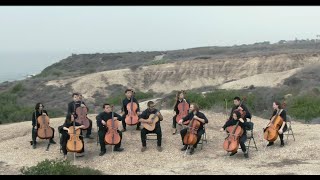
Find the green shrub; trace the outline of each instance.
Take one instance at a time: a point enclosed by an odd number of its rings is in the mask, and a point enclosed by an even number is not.
[[[293,97],[288,103],[288,108],[287,106],[288,112],[288,114],[295,118],[304,120],[307,122],[309,122],[314,118],[320,117],[320,110],[319,106],[320,102],[320,98],[319,96],[309,95],[301,95],[299,96]]]
[[[87,167],[81,167],[73,165],[71,165],[70,161],[57,160],[49,160],[47,159],[39,163],[35,166],[29,167],[24,167],[20,169],[23,175],[102,175],[102,171],[92,169]]]

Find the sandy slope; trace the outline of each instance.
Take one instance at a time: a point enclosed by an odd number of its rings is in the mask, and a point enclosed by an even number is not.
[[[279,148],[279,140],[277,140],[275,146],[265,149],[264,147],[265,143],[261,138],[261,130],[265,125],[267,121],[264,119],[254,117],[252,122],[255,122],[255,135],[256,141],[259,151],[251,150],[249,159],[244,159],[243,154],[241,151],[233,157],[226,156],[226,152],[222,149],[222,144],[224,140],[225,134],[218,131],[226,119],[225,115],[211,112],[205,112],[209,120],[207,131],[208,144],[204,144],[202,151],[198,148],[192,156],[183,154],[185,153],[180,151],[181,146],[182,148],[180,135],[171,135],[172,114],[172,110],[163,110],[164,120],[161,124],[163,133],[163,146],[164,150],[161,153],[156,150],[156,141],[147,141],[148,150],[143,153],[140,152],[141,145],[140,136],[140,131],[136,131],[134,126],[129,126],[123,136],[123,146],[126,150],[120,153],[116,152],[112,154],[109,146],[107,153],[103,157],[98,156],[100,148],[96,143],[96,139],[91,140],[85,139],[85,146],[86,156],[81,158],[77,158],[75,163],[79,165],[86,166],[102,170],[106,174],[320,174],[320,156],[318,152],[320,146],[320,142],[318,134],[319,125],[309,125],[293,122],[293,127],[296,137],[296,141],[293,140],[291,135],[286,143],[286,147]],[[29,166],[34,165],[38,162],[47,159],[63,158],[59,152],[59,145],[52,145],[47,153],[45,150],[47,142],[42,140],[39,141],[37,149],[33,150],[29,143],[31,136],[31,122],[21,122],[12,124],[0,125],[0,174],[19,174],[19,169],[23,166]],[[63,122],[63,118],[55,118],[51,120],[51,125],[56,129]],[[94,120],[93,135],[96,138],[96,125]],[[68,159],[73,160],[73,154],[68,154]],[[58,134],[56,131],[55,139],[58,143]],[[95,115],[90,115],[90,119],[95,119]]]

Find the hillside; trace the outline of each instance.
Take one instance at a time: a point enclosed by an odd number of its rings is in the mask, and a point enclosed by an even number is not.
[[[204,144],[203,149],[196,149],[195,154],[191,156],[187,155],[180,151],[181,146],[181,140],[180,135],[171,135],[171,126],[172,110],[163,110],[164,120],[161,124],[163,135],[163,150],[160,154],[156,149],[156,141],[147,141],[148,149],[144,153],[140,152],[141,145],[140,136],[140,131],[136,131],[134,127],[128,127],[124,135],[122,146],[126,149],[120,153],[115,152],[112,154],[109,146],[106,154],[102,157],[98,156],[100,150],[96,143],[96,139],[89,140],[85,138],[85,149],[86,153],[85,157],[76,159],[76,164],[102,170],[106,174],[173,174],[177,175],[182,174],[284,174],[315,174],[319,175],[320,163],[320,156],[315,149],[319,149],[319,141],[317,133],[320,125],[308,125],[297,122],[292,123],[294,134],[295,132],[296,142],[290,135],[288,142],[285,138],[286,147],[280,148],[278,139],[273,147],[265,149],[265,141],[261,140],[262,135],[261,132],[268,120],[257,117],[252,118],[255,125],[254,133],[256,142],[259,150],[251,149],[249,155],[250,159],[244,159],[243,154],[241,151],[233,157],[228,157],[222,147],[223,142],[226,134],[218,131],[225,121],[226,115],[219,113],[205,112],[209,120],[207,131],[208,144]],[[46,152],[46,141],[40,140],[37,149],[33,149],[29,142],[31,139],[31,121],[11,124],[0,125],[0,168],[0,174],[20,174],[19,169],[23,166],[31,166],[45,159],[63,158],[63,155],[59,153],[59,144],[51,145],[50,150]],[[51,125],[56,129],[63,122],[63,118],[55,118],[51,120]],[[94,120],[93,135],[96,136],[96,125]],[[68,159],[73,161],[73,154],[69,154]],[[58,135],[56,132],[55,139],[58,143]],[[91,114],[89,118],[94,119],[95,115]],[[117,167],[126,167],[126,171],[122,169]],[[237,167],[235,168],[225,168],[227,167]]]
[[[248,89],[253,89],[260,96],[253,100],[258,101],[259,97],[265,104],[254,102],[263,106],[257,114],[262,114],[270,108],[271,97],[279,97],[282,101],[284,93],[291,94],[295,97],[305,94],[319,95],[319,74],[317,69],[320,65],[320,43],[313,41],[298,41],[276,44],[271,44],[267,42],[227,47],[203,47],[179,50],[155,52],[98,53],[94,54],[74,54],[44,69],[41,74],[23,81],[0,83],[0,96],[3,103],[0,109],[0,123],[10,122],[29,119],[30,113],[37,102],[43,102],[54,117],[62,116],[66,113],[67,103],[71,101],[71,94],[76,91],[82,93],[92,113],[104,102],[120,97],[126,88],[133,88],[140,92],[154,94],[153,97],[172,96],[175,91],[183,89],[196,92],[209,92],[218,89],[236,90],[240,97]],[[312,118],[320,114],[319,111]]]

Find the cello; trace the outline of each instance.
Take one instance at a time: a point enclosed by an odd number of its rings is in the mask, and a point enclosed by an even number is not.
[[[280,115],[283,109],[279,109],[281,110],[274,116],[272,122],[271,120],[270,126],[267,126],[264,130],[264,139],[265,139],[270,142],[274,142],[277,138],[279,134],[278,131],[281,127],[284,120],[283,119]]]
[[[192,145],[196,144],[197,140],[197,132],[200,126],[201,125],[199,121],[193,118],[192,119],[189,124],[187,128],[187,133],[184,137],[183,141],[185,145]],[[196,115],[196,111],[192,114]]]
[[[89,128],[90,124],[89,119],[87,117],[88,110],[87,107],[81,107],[83,101],[82,100],[81,98],[81,102],[79,107],[77,107],[75,113],[76,111],[77,117],[76,122],[80,123],[80,124],[85,126],[84,129],[84,130]]]
[[[138,116],[136,110],[137,112],[138,107],[137,103],[133,102],[133,99],[134,97],[132,93],[131,102],[127,104],[127,106],[128,114],[127,114],[125,119],[125,123],[129,125],[134,125],[138,124],[139,117]]]
[[[178,107],[179,113],[176,117],[176,121],[178,124],[179,120],[188,115],[189,108],[189,104],[187,103],[185,99],[183,99],[183,102],[178,104]],[[186,124],[185,125],[189,123],[189,121],[187,121],[182,124]]]
[[[239,140],[242,135],[244,132],[244,131],[239,124],[240,121],[238,119],[238,123],[237,121],[236,125],[230,126],[226,128],[227,132],[228,132],[228,136],[226,137],[224,142],[223,145],[224,150],[228,151],[226,152],[231,152],[233,153],[237,151],[239,147]]]
[[[72,115],[71,117],[73,121],[73,126],[69,127],[69,133],[70,137],[68,141],[67,142],[67,146],[66,146],[68,151],[71,152],[80,152],[82,150],[83,146],[83,144],[80,138],[81,134],[81,129],[77,129],[76,131],[75,126],[75,121]]]
[[[108,120],[107,121],[106,125],[108,129],[107,133],[105,135],[105,139],[104,137],[105,143],[106,143],[110,145],[115,145],[119,143],[121,139],[119,133],[117,132],[119,124],[119,121],[114,119],[114,114],[113,107],[115,106],[112,106],[112,118]]]
[[[42,115],[37,118],[37,121],[40,126],[39,127],[37,131],[37,134],[40,139],[48,139],[52,137],[53,136],[53,132],[50,126],[49,125],[49,118],[48,116],[43,114],[43,111],[42,109],[41,112]]]

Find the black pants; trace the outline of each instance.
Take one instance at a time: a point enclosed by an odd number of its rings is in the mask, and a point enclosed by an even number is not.
[[[68,131],[63,130],[63,132],[61,134],[61,139],[60,143],[61,141],[62,150],[64,155],[67,155],[67,143],[70,137],[70,135],[66,132]],[[79,137],[83,144],[83,147],[79,153],[83,153],[84,151],[84,144],[83,137],[81,136]]]
[[[36,128],[35,130],[33,126],[32,131],[32,138],[33,144],[36,144],[37,132]],[[54,132],[55,132],[54,128],[50,127],[52,129],[53,133],[53,136],[49,139],[52,140],[53,140],[54,136]]]
[[[122,116],[122,123],[123,129],[126,129],[126,123],[125,122],[126,114]],[[137,127],[138,129],[140,126],[141,122],[138,122]],[[140,118],[140,117],[139,116],[139,118]]]
[[[202,129],[198,129],[197,134],[197,140],[196,144],[193,145],[194,148],[198,147],[197,146],[197,145],[201,139],[201,137],[204,133],[204,129],[200,128]],[[187,128],[183,129],[180,131],[180,132],[182,140],[183,145],[185,145],[183,141],[184,137],[187,133]]]
[[[173,122],[172,127],[175,128],[176,128],[176,123],[177,125],[176,119],[177,115],[176,114],[173,118]]]
[[[247,139],[247,135],[245,134],[244,134],[240,137],[239,141],[241,141],[239,143],[241,148],[243,152],[246,152],[246,148],[245,143]]]
[[[106,144],[104,138],[105,140],[105,135],[107,131],[106,129],[101,130],[99,129],[98,133],[99,137],[99,141],[101,149],[101,152],[106,152],[106,148],[105,146]],[[119,133],[120,137],[120,142],[113,147],[116,148],[120,148],[122,139],[122,132],[118,130],[116,131]]]
[[[152,131],[150,131],[144,128],[141,131],[141,136],[142,146],[145,147],[146,147],[146,135],[150,133],[156,133],[157,135],[157,146],[161,146],[162,135],[161,128],[162,127],[157,127]]]

